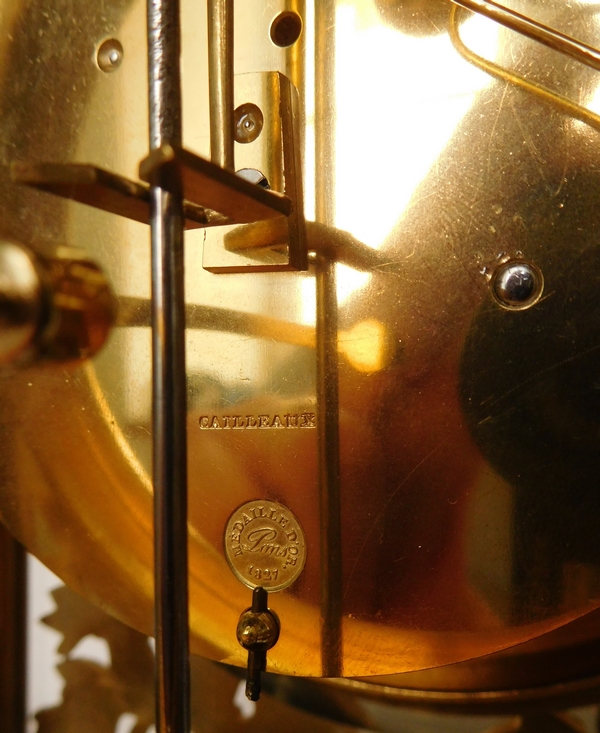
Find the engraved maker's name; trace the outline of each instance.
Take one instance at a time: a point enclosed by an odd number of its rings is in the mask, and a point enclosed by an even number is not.
[[[304,429],[317,427],[316,414],[311,412],[304,412],[297,414],[271,415],[267,414],[253,415],[226,415],[222,416],[210,415],[202,415],[199,419],[200,430],[223,430],[227,429],[238,430],[269,429]]]

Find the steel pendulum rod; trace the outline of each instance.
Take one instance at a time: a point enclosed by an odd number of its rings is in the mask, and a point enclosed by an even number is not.
[[[183,234],[183,202],[181,188],[176,175],[151,187],[152,272],[153,419],[153,468],[154,482],[156,693],[156,733],[188,733],[190,729],[187,525],[186,390]],[[151,150],[167,144],[177,147],[182,144],[182,111],[180,69],[180,12],[178,0],[148,0],[149,106]]]
[[[234,13],[233,0],[208,0],[208,33],[209,79],[210,127],[210,145],[212,162],[227,169],[234,170],[234,58],[233,52],[234,44]]]

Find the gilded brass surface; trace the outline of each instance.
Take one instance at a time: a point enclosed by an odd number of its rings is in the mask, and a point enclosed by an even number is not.
[[[255,498],[278,501],[291,509],[306,531],[307,565],[295,584],[273,597],[273,608],[282,620],[281,639],[269,655],[270,670],[299,675],[322,674],[320,576],[328,558],[320,556],[319,480],[339,480],[340,533],[330,539],[343,573],[326,603],[338,609],[341,673],[352,676],[392,674],[456,663],[516,645],[586,615],[600,605],[598,409],[598,131],[507,80],[493,78],[457,54],[449,39],[449,8],[368,0],[325,0],[307,6],[298,46],[283,49],[270,42],[270,23],[287,6],[274,0],[244,0],[236,9],[236,73],[280,71],[300,88],[307,219],[317,221],[309,247],[319,252],[320,326],[329,328],[325,342],[315,336],[315,266],[306,273],[211,274],[202,268],[203,230],[186,233],[187,309],[219,314],[221,327],[188,327],[191,636],[193,651],[237,665],[246,660],[235,639],[235,625],[249,593],[228,569],[221,538],[233,509]],[[1,380],[1,514],[14,533],[74,588],[138,629],[151,631],[150,328],[139,323],[116,327],[100,356],[78,368],[31,368]],[[2,0],[0,45],[1,159],[0,233],[51,257],[67,245],[101,264],[133,322],[150,296],[148,227],[11,183],[6,167],[13,160],[89,163],[134,180],[146,150],[147,104],[143,2],[119,0],[74,5],[63,0]],[[598,74],[480,18],[464,18],[460,37],[475,53],[593,110],[598,104]],[[191,151],[208,155],[206,24],[196,2],[183,3],[184,143]],[[546,285],[540,302],[525,311],[507,311],[493,299],[485,273],[504,255],[536,263]],[[596,5],[546,3],[518,0],[516,9],[594,46],[600,43]],[[288,414],[339,432],[339,474],[319,467],[317,438],[330,440],[335,431],[283,426]],[[339,416],[316,371],[316,345],[337,363]],[[360,254],[360,269],[331,263],[331,255],[347,236],[373,252],[373,266]],[[108,75],[95,64],[99,41],[116,37],[125,49],[120,67]],[[235,415],[245,419],[245,428],[233,429]],[[336,448],[321,442],[323,457]],[[584,639],[598,638],[594,624]],[[334,313],[321,306],[338,301]]]

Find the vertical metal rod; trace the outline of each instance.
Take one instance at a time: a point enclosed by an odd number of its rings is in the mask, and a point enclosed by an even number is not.
[[[3,635],[0,647],[0,718],[2,729],[13,733],[25,733],[26,673],[27,643],[26,635],[27,609],[27,560],[25,550],[8,532],[0,523],[0,626]]]
[[[300,38],[286,49],[286,74],[299,91],[302,109],[304,110],[305,76],[306,31],[305,27]],[[284,9],[292,11],[298,14],[305,25],[306,21],[306,0],[286,0]]]
[[[315,77],[314,81],[315,95],[315,216],[317,221],[329,225],[334,225],[335,213],[335,120],[336,113],[335,96],[335,0],[314,0],[314,21],[315,27],[314,60]]]
[[[342,572],[339,409],[337,294],[335,261],[326,254],[327,248],[319,248],[316,264],[317,314],[317,393],[319,416],[319,428],[318,432],[321,542],[321,628],[322,672],[324,676],[339,677],[342,673]],[[334,224],[335,104],[335,2],[331,0],[315,0],[315,190],[316,194],[315,207],[317,221],[330,225]]]
[[[299,106],[297,125],[301,157],[303,161],[305,156],[306,126],[306,95],[307,91],[306,78],[306,55],[307,51],[306,34],[307,29],[304,27],[299,39],[286,49],[286,74],[298,90]],[[286,0],[285,8],[297,13],[305,26],[306,22],[306,0]]]
[[[317,391],[319,424],[318,437],[320,503],[321,571],[321,633],[322,675],[329,677],[340,677],[342,673],[342,570],[339,412],[339,388],[337,350],[338,328],[337,317],[336,266],[327,256],[318,255],[316,266],[317,311]]]
[[[234,171],[234,13],[233,0],[208,0],[208,33],[209,79],[210,133],[211,161],[220,166]]]
[[[152,268],[153,423],[153,465],[154,487],[156,687],[156,733],[190,733],[187,512],[186,388],[182,193],[178,181],[172,180],[151,187]],[[182,110],[180,68],[180,15],[179,0],[148,0],[149,105],[150,119],[150,146],[153,150],[164,143],[180,147],[182,140]]]

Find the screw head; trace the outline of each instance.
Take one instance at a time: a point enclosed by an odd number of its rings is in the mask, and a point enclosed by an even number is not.
[[[260,108],[256,105],[252,103],[247,103],[241,105],[234,110],[234,134],[235,140],[239,143],[246,144],[255,141],[259,136],[263,128],[264,122],[264,117]]]
[[[123,47],[117,39],[110,38],[105,40],[98,46],[96,59],[99,68],[106,73],[110,73],[116,70],[122,63],[124,52]]]
[[[507,309],[516,310],[524,310],[538,302],[542,294],[544,281],[541,271],[534,265],[523,261],[513,260],[500,265],[492,277],[492,293],[499,304]]]

